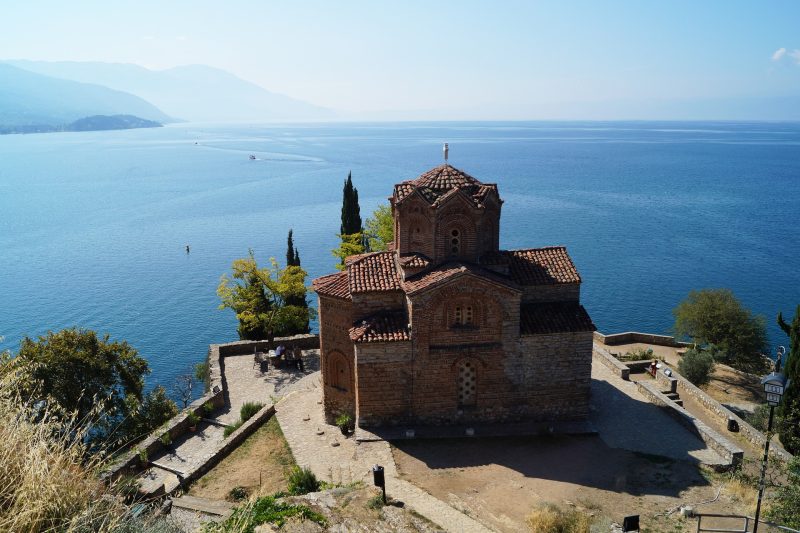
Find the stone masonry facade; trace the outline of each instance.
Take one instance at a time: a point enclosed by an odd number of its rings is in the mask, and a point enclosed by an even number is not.
[[[565,248],[553,247],[519,250],[499,249],[499,225],[502,202],[496,184],[485,184],[446,163],[395,187],[391,200],[395,238],[389,250],[348,257],[344,271],[318,278],[312,283],[319,299],[320,349],[325,413],[330,422],[340,413],[354,414],[358,427],[401,426],[514,422],[581,421],[588,416],[594,323],[579,302],[581,279]]]

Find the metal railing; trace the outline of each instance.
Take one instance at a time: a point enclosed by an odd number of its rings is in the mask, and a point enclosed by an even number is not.
[[[750,533],[752,530],[751,526],[756,522],[753,517],[739,515],[717,514],[698,514],[694,515],[698,519],[696,533]],[[773,531],[778,531],[792,533],[800,533],[800,530],[794,529],[767,521],[759,520],[759,524],[767,525]],[[714,528],[710,525],[703,527],[703,518],[710,519],[717,519],[716,522],[727,521],[733,525],[725,526],[718,523]],[[737,524],[732,522],[740,522]]]

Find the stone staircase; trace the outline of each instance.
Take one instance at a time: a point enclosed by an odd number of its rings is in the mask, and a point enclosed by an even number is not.
[[[661,392],[668,398],[674,402],[679,406],[683,407],[683,401],[684,400],[680,399],[680,395],[676,392],[672,392],[668,390],[664,391]]]

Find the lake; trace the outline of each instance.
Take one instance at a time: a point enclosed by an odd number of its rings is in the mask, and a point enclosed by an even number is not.
[[[774,323],[778,310],[791,316],[800,299],[800,237],[796,220],[800,209],[800,123],[617,122],[484,122],[480,123],[429,123],[254,125],[179,124],[163,128],[124,131],[0,136],[0,334],[6,338],[0,347],[16,351],[21,338],[73,326],[91,328],[131,342],[149,361],[153,372],[147,383],[170,386],[176,376],[205,358],[208,344],[236,340],[236,319],[230,310],[218,310],[217,283],[232,261],[252,248],[262,265],[272,256],[284,261],[287,231],[292,227],[302,263],[312,278],[334,270],[343,180],[351,170],[364,217],[391,194],[393,184],[413,178],[442,162],[442,143],[450,142],[450,163],[483,181],[498,183],[502,199],[501,244],[504,249],[566,244],[583,278],[582,301],[602,332],[634,330],[668,334],[673,321],[671,311],[693,288],[728,287],[752,310],[766,316],[772,345],[789,343]]]

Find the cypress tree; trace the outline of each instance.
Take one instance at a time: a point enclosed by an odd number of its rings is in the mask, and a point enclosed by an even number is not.
[[[287,266],[299,266],[299,263],[295,265],[295,257],[296,253],[294,248],[293,239],[293,232],[291,228],[288,233],[287,244],[287,249],[286,256],[287,260],[286,262]]]
[[[349,172],[344,184],[343,193],[343,200],[341,214],[341,219],[340,234],[345,235],[351,235],[363,232],[362,221],[360,214],[360,208],[358,200],[358,190],[353,186],[351,172]]]
[[[790,339],[790,348],[783,365],[782,371],[792,382],[785,392],[782,403],[777,413],[783,418],[778,430],[781,442],[788,451],[793,454],[800,454],[800,306],[798,306],[791,324],[786,322],[780,312],[778,316],[778,324]]]

